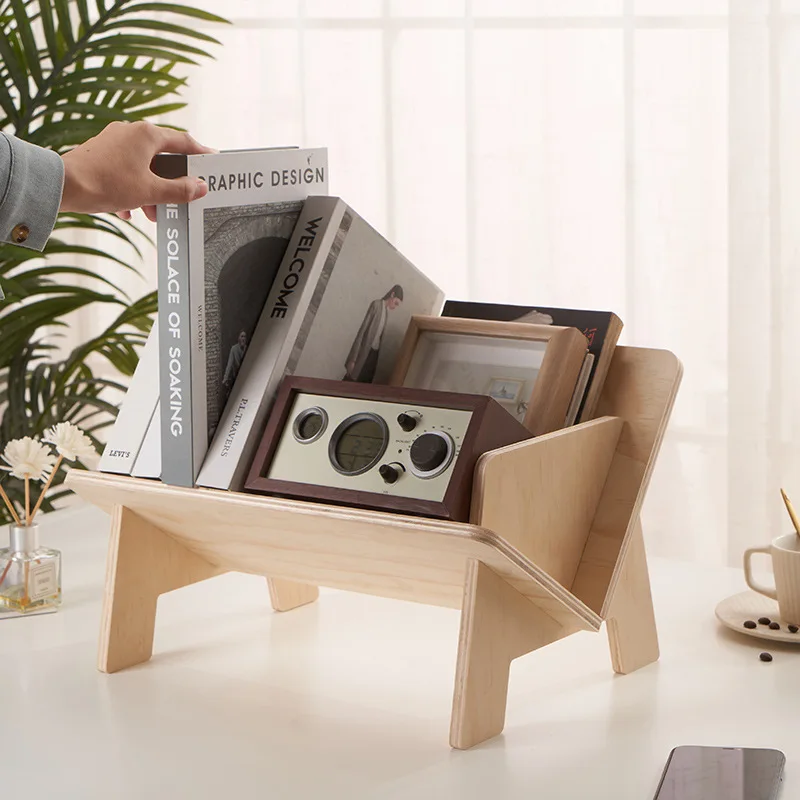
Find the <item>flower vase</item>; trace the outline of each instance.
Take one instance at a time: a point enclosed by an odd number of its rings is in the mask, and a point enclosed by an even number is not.
[[[34,523],[30,525],[9,525],[9,547],[0,549],[0,618],[5,613],[21,615],[57,610],[61,603],[61,553],[57,550],[40,546],[38,524]]]

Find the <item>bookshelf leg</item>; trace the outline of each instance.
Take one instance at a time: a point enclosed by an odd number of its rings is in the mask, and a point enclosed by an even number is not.
[[[607,621],[607,629],[613,669],[616,673],[627,674],[659,659],[659,646],[641,524],[638,520],[626,554],[620,578],[611,603]]]
[[[159,529],[125,507],[115,506],[112,517],[98,661],[98,667],[102,672],[112,673],[150,659],[152,653],[157,600],[160,594],[213,576],[225,571],[212,565],[190,551]]]
[[[468,563],[463,601],[450,736],[451,747],[466,749],[501,733],[504,728],[510,664],[512,660],[561,637],[561,626],[481,562],[473,560]]]
[[[274,610],[281,612],[288,611],[315,601],[319,595],[318,587],[311,585],[283,579],[267,578],[271,604]]]

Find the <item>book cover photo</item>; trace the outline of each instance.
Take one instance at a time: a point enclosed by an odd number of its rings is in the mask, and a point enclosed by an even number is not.
[[[212,440],[221,414],[235,381],[303,205],[302,201],[205,209],[204,214],[205,344],[208,440]]]
[[[312,297],[284,374],[383,384],[388,383],[411,316],[418,314],[439,314],[444,297],[440,290],[390,244],[363,218],[348,206],[343,212],[332,246]]]

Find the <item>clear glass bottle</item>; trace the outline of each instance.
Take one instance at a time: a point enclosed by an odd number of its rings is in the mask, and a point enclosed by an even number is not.
[[[29,526],[10,525],[10,547],[0,549],[0,614],[9,611],[23,614],[48,608],[55,608],[61,605],[61,551],[38,546],[38,525],[34,523]]]

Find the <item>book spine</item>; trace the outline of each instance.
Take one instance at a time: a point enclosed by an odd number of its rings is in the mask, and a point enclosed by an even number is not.
[[[189,314],[187,318],[189,339],[191,371],[190,376],[190,392],[194,401],[187,419],[190,429],[191,452],[194,469],[192,477],[193,482],[197,477],[200,467],[206,455],[209,443],[208,436],[208,428],[206,342],[205,265],[203,244],[199,248],[189,248],[190,256],[187,282],[189,298]],[[187,237],[192,238],[191,225],[196,225],[204,232],[204,210],[200,206],[195,213],[197,217],[187,227]]]
[[[583,403],[589,379],[595,359],[593,354],[587,352],[580,372],[577,380],[575,390],[567,412],[564,427],[572,426],[576,421],[580,407]]]
[[[179,486],[193,486],[195,475],[192,441],[192,409],[190,351],[190,315],[188,230],[189,214],[187,204],[166,204],[157,207],[157,248],[158,262],[160,394],[162,482]]]
[[[293,347],[307,305],[336,228],[332,221],[337,216],[333,212],[343,202],[327,197],[312,197],[305,201],[252,339],[198,476],[198,485],[222,489],[240,489],[258,444],[259,437]]]
[[[98,471],[119,474],[131,474],[136,459],[146,437],[148,425],[159,396],[158,321],[156,319],[140,356],[140,359],[132,377],[99,464]]]
[[[159,479],[161,472],[161,446],[160,409],[156,404],[147,432],[131,473],[134,477]]]

